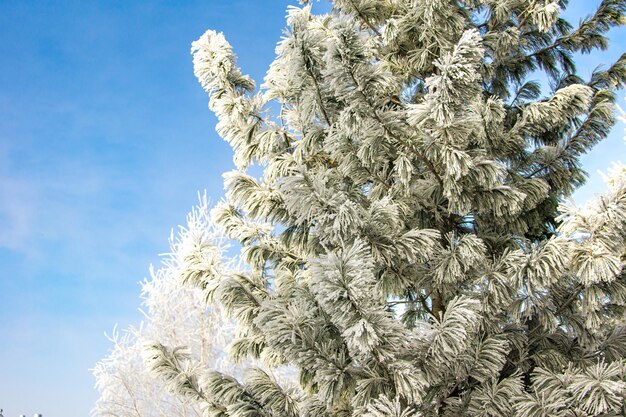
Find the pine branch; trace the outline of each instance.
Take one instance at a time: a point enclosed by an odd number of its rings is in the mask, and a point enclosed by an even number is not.
[[[348,64],[346,70],[354,84],[357,90],[371,110],[374,118],[389,136],[397,141],[400,140],[389,128],[383,120],[379,116],[376,108],[364,92],[357,80],[352,70]],[[412,150],[416,157],[425,164],[428,169],[435,177],[441,187],[443,188],[443,181],[437,172],[433,163],[417,150],[413,146]]]
[[[594,14],[590,19],[586,20],[573,32],[563,37],[556,39],[552,45],[539,49],[526,57],[535,57],[556,48],[564,47],[571,52],[575,52],[581,49],[588,52],[590,51],[592,46],[604,49],[607,40],[601,35],[607,31],[612,27],[624,24],[624,14],[626,11],[626,4],[621,0],[603,0]],[[584,41],[592,42],[592,44],[585,45]]]
[[[432,316],[438,319],[445,313],[445,307],[441,297],[438,293],[438,291],[434,290],[431,295],[431,300],[432,310],[431,312]]]
[[[417,296],[424,309],[427,313],[436,317],[435,314],[429,307],[426,300],[426,297],[422,296],[422,294],[418,292]],[[439,314],[439,312],[436,313]]]
[[[313,81],[315,87],[318,100],[320,108],[327,125],[330,127],[332,124],[328,115],[326,111],[325,107],[323,103],[322,98],[320,87],[316,77],[315,76],[310,68],[305,64],[305,68],[306,68],[308,74]]]
[[[536,0],[532,0],[526,11],[524,18],[520,21],[518,26],[519,28],[523,28],[528,20],[532,14],[532,12],[536,5]]]
[[[313,81],[317,97],[318,103],[326,124],[330,127],[332,124],[324,106],[323,101],[322,95],[319,83],[317,77],[313,71],[308,60],[305,57],[307,53],[303,40],[299,39],[294,31],[294,37],[299,40],[300,46],[300,54],[302,58],[302,62],[306,72],[309,77]]]
[[[354,10],[357,14],[361,21],[367,25],[378,37],[381,37],[381,34],[376,27],[374,27],[371,23],[362,13],[355,3],[354,0],[348,0]]]

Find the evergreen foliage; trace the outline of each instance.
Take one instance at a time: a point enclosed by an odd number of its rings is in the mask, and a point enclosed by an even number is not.
[[[609,28],[626,23],[624,0],[603,0],[595,13],[575,27],[560,16],[568,1],[530,0],[334,0],[331,13],[316,16],[310,4],[288,8],[288,26],[260,90],[236,65],[235,55],[223,35],[210,30],[192,45],[195,73],[209,97],[209,106],[219,118],[218,133],[232,145],[237,170],[225,174],[226,199],[213,210],[213,219],[230,238],[240,242],[243,266],[237,270],[218,269],[201,248],[189,254],[179,278],[204,290],[209,301],[220,304],[237,323],[236,337],[229,350],[235,360],[256,359],[269,369],[289,365],[296,376],[279,382],[271,373],[251,367],[240,379],[209,369],[184,369],[179,351],[156,344],[148,353],[148,362],[178,396],[202,402],[206,416],[522,416],[612,416],[625,414],[626,374],[626,270],[626,170],[620,166],[609,176],[609,191],[581,209],[562,204],[586,178],[579,159],[608,134],[615,121],[615,91],[626,86],[626,55],[585,79],[576,72],[574,56],[607,48]],[[264,169],[259,179],[246,171],[255,163]],[[535,80],[543,73],[549,81],[548,89]]]

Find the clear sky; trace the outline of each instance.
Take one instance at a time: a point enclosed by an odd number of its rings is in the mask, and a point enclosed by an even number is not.
[[[0,0],[0,405],[6,417],[43,413],[44,417],[86,417],[96,397],[89,368],[107,353],[109,344],[102,334],[118,323],[121,328],[140,320],[138,308],[139,281],[147,275],[149,263],[158,263],[157,254],[165,252],[171,227],[182,223],[199,190],[205,189],[215,202],[222,194],[221,173],[232,168],[230,149],[214,132],[215,119],[206,107],[207,99],[194,77],[189,51],[191,42],[209,28],[224,31],[238,55],[240,65],[258,81],[262,80],[284,23],[285,7],[296,0],[177,1],[50,1]],[[592,176],[589,186],[576,196],[580,202],[604,188],[596,172],[613,160],[626,160],[622,126],[617,126],[612,136],[585,159],[585,166]],[[585,76],[597,65],[614,61],[626,49],[625,30],[612,31],[613,47],[606,53],[585,58],[580,68]],[[588,13],[597,1],[572,0],[574,17]]]

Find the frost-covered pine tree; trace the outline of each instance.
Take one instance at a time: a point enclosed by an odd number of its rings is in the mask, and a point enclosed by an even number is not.
[[[613,127],[615,91],[626,84],[626,56],[596,71],[587,79],[577,74],[573,57],[607,48],[606,31],[626,22],[624,0],[603,0],[595,13],[574,26],[560,17],[568,1],[530,0],[335,0],[330,13],[316,15],[309,4],[288,9],[288,27],[260,90],[236,65],[234,53],[222,34],[208,30],[192,47],[196,75],[210,97],[209,106],[219,118],[218,133],[233,146],[236,170],[225,174],[226,200],[214,209],[213,218],[231,239],[239,241],[246,266],[231,272],[207,265],[201,245],[186,260],[194,269],[180,279],[203,289],[209,301],[220,303],[237,323],[237,334],[229,349],[233,360],[258,359],[267,369],[249,368],[238,378],[210,369],[180,369],[176,352],[156,344],[146,356],[149,364],[179,396],[201,402],[206,416],[372,416],[623,416],[626,390],[626,271],[626,171],[618,167],[609,179],[609,191],[581,209],[561,204],[586,178],[579,161]],[[292,383],[278,382],[268,369],[287,365],[298,375]],[[259,179],[246,171],[254,164],[264,168]]]

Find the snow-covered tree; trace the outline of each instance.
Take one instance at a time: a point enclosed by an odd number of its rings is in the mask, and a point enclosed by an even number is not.
[[[227,266],[221,263],[222,253],[225,249],[224,240],[210,222],[207,200],[202,198],[199,205],[187,216],[187,227],[179,229],[177,236],[170,239],[171,253],[165,256],[162,267],[157,270],[151,269],[151,279],[142,281],[142,294],[145,319],[139,327],[130,327],[121,333],[115,330],[109,338],[113,346],[108,356],[97,363],[93,371],[100,396],[91,413],[93,417],[142,417],[201,416],[202,404],[193,398],[184,398],[168,393],[164,382],[152,376],[143,359],[146,349],[156,341],[176,348],[176,355],[184,359],[184,364],[190,372],[193,367],[208,367],[230,372],[237,372],[238,368],[231,363],[225,353],[226,344],[233,334],[233,322],[225,318],[219,305],[208,305],[201,289],[185,285],[180,278],[197,268],[205,272],[211,268],[226,270]],[[198,252],[202,253],[202,265],[189,265],[189,257]]]
[[[625,22],[626,1],[604,0],[593,14],[574,26],[560,16],[568,1],[530,0],[334,0],[331,13],[315,15],[310,4],[288,9],[288,27],[260,90],[235,64],[235,55],[223,35],[210,30],[192,45],[195,73],[210,98],[209,107],[219,117],[218,133],[233,146],[236,170],[225,174],[226,200],[214,208],[213,217],[229,238],[239,241],[244,267],[230,271],[205,261],[202,249],[184,259],[194,268],[182,280],[203,290],[209,302],[219,303],[237,324],[236,337],[229,347],[233,360],[259,359],[266,371],[249,365],[241,378],[207,367],[185,368],[181,351],[156,344],[148,350],[147,363],[178,398],[197,401],[209,416],[611,416],[624,414],[626,335],[623,312],[626,304],[626,173],[618,167],[609,179],[609,191],[579,210],[562,204],[586,178],[579,159],[608,134],[615,121],[615,91],[626,84],[626,56],[584,78],[576,72],[574,56],[607,48],[606,31]],[[296,385],[278,381],[267,369],[288,364],[299,374]],[[264,169],[259,179],[246,171],[255,163]]]

